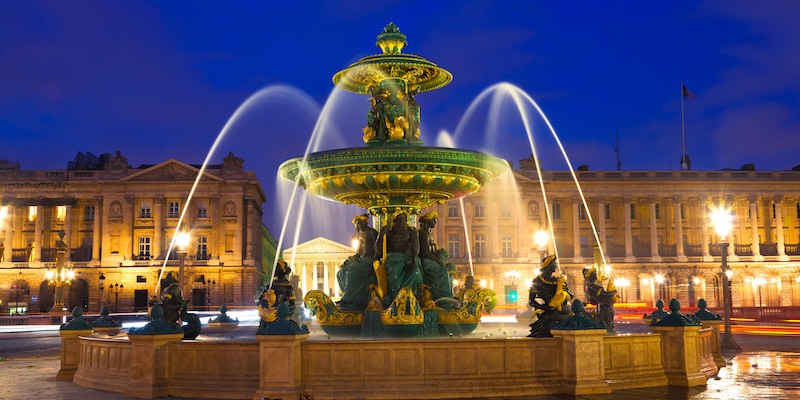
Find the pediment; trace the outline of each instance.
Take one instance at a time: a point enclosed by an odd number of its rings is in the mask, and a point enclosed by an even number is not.
[[[355,252],[353,248],[349,246],[321,237],[319,237],[297,245],[296,247],[287,249],[282,252],[286,255],[290,254],[293,252],[297,255],[351,255]]]
[[[171,159],[138,172],[120,180],[129,181],[141,181],[178,182],[193,182],[196,178],[200,170],[177,160]],[[204,172],[203,181],[222,181],[223,179]]]

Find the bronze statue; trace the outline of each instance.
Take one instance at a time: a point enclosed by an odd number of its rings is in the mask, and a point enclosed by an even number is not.
[[[281,258],[279,258],[276,264],[274,276],[271,286],[277,298],[277,303],[286,303],[290,310],[293,311],[295,306],[295,297],[293,288],[288,278],[291,274],[292,270],[290,266]]]
[[[370,300],[370,286],[376,284],[376,278],[372,263],[375,259],[375,244],[378,234],[376,230],[368,225],[368,215],[364,214],[355,217],[353,221],[358,247],[355,254],[351,256],[342,264],[341,269],[337,273],[337,280],[343,293],[338,305],[342,310],[363,311],[366,307]]]
[[[435,211],[424,215],[419,218],[420,226],[419,236],[420,242],[419,256],[421,261],[424,283],[430,287],[431,296],[434,301],[444,297],[453,298],[453,288],[452,284],[455,271],[455,266],[449,262],[449,256],[445,249],[438,248],[433,238],[433,230],[438,220],[438,215]]]
[[[571,314],[569,302],[574,296],[570,291],[564,276],[557,277],[553,275],[559,266],[555,255],[549,255],[542,260],[540,273],[532,282],[529,298],[529,305],[535,309],[534,314],[538,319],[530,325],[531,329],[530,337],[551,337],[550,330],[555,328]]]
[[[617,290],[609,285],[609,291],[598,282],[597,269],[593,266],[584,268],[583,273],[585,280],[585,289],[587,297],[589,303],[596,306],[594,317],[595,322],[599,324],[603,324],[609,333],[615,333],[613,304],[616,299]]]
[[[375,247],[376,257],[383,260],[376,267],[379,291],[382,293],[384,304],[390,303],[403,287],[407,287],[414,291],[423,283],[419,253],[419,234],[416,229],[408,225],[408,212],[399,208],[392,214],[391,226],[382,227]],[[385,280],[380,276],[385,275]]]

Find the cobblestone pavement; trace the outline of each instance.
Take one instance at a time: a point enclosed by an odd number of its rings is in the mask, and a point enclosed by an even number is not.
[[[710,378],[705,388],[688,388],[670,387],[652,388],[617,391],[610,395],[592,396],[537,396],[530,399],[578,399],[597,400],[644,399],[648,400],[669,399],[695,399],[699,400],[716,399],[800,399],[800,353],[770,352],[742,352],[729,360],[729,367],[722,369],[717,378]],[[59,358],[54,356],[14,359],[0,362],[0,399],[64,399],[85,400],[96,399],[126,399],[127,397],[115,393],[83,388],[70,382],[57,382],[54,378],[59,368]],[[176,400],[181,398],[169,397]]]

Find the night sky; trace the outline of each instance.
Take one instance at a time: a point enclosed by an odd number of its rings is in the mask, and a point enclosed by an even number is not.
[[[514,2],[510,1],[420,2],[415,1],[325,2],[4,1],[0,5],[0,159],[18,160],[24,169],[63,169],[79,150],[98,154],[120,150],[133,166],[153,164],[172,158],[195,164],[201,163],[217,134],[240,104],[258,90],[277,84],[234,123],[211,162],[220,163],[229,150],[245,159],[245,168],[256,170],[269,199],[264,219],[274,228],[275,170],[283,160],[302,155],[319,111],[332,92],[337,94],[321,149],[360,145],[368,104],[365,96],[334,91],[331,75],[363,56],[378,53],[374,37],[392,20],[409,38],[405,52],[421,55],[454,73],[451,85],[416,97],[422,108],[422,139],[433,145],[440,130],[453,132],[472,100],[493,83],[508,82],[526,91],[539,103],[561,137],[574,165],[587,164],[593,170],[616,170],[615,135],[618,131],[623,170],[678,170],[681,151],[681,81],[696,97],[685,102],[687,148],[695,170],[716,170],[754,163],[757,170],[784,170],[800,164],[800,23],[800,1],[616,2]],[[496,154],[515,162],[531,152],[515,111],[504,107],[502,132],[491,147]],[[562,170],[567,167],[554,155],[556,148],[539,121],[535,134],[545,169]],[[486,107],[480,108],[458,147],[482,150]]]

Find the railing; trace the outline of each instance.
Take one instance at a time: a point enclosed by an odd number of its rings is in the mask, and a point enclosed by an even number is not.
[[[732,311],[731,316],[735,318],[745,318],[761,320],[771,320],[794,319],[800,318],[800,306],[787,306],[785,307],[769,306],[763,307],[734,307],[730,310]],[[708,309],[715,313],[721,313],[723,312],[722,308]]]
[[[646,245],[642,244],[637,247],[633,248],[635,258],[636,257],[650,257],[651,255],[651,249],[649,245]]]
[[[29,257],[31,249],[27,248],[12,248],[12,262],[25,262],[29,261]]]
[[[623,245],[613,244],[615,245],[611,245],[608,249],[610,258],[611,257],[624,257],[625,255],[625,246]]]
[[[775,244],[769,244],[763,243],[759,245],[759,247],[761,255],[768,256],[776,256],[777,254],[777,245]]]
[[[659,255],[663,257],[675,257],[677,253],[675,245],[668,245],[660,244],[659,247]]]
[[[702,245],[690,245],[684,244],[684,252],[686,256],[702,256]]]
[[[54,262],[56,259],[57,249],[55,248],[42,248],[41,251],[41,258],[40,256],[41,261],[46,262]]]
[[[77,262],[84,261],[90,261],[92,257],[92,247],[90,246],[74,248],[70,249],[70,260],[74,262],[79,261]]]
[[[734,251],[736,255],[741,256],[752,256],[752,248],[750,244],[735,244],[734,247]]]
[[[722,245],[718,243],[712,243],[714,244],[709,244],[709,251],[710,255],[719,257],[720,255],[721,257],[722,249]]]
[[[785,244],[785,253],[788,255],[800,255],[800,244]]]

